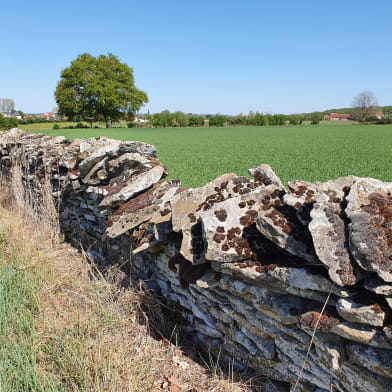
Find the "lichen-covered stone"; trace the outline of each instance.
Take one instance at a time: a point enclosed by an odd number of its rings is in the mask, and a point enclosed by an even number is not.
[[[274,169],[270,166],[267,164],[263,164],[253,168],[249,169],[248,171],[251,176],[253,176],[255,180],[260,182],[266,186],[270,185],[274,185],[279,188],[284,189],[284,186],[280,179],[276,174]]]
[[[79,157],[83,158],[79,164],[79,169],[82,177],[85,177],[96,164],[100,161],[106,157],[112,157],[117,156],[121,142],[116,140],[113,140],[105,138],[101,138],[94,143],[90,144],[86,146],[82,144],[80,153]]]
[[[101,200],[100,207],[103,208],[114,207],[122,203],[126,202],[133,197],[146,190],[156,183],[161,179],[164,172],[163,166],[155,166],[155,167],[134,176],[131,181],[123,183],[115,184],[108,188],[108,193],[102,201]]]
[[[340,316],[347,321],[355,323],[360,323],[369,325],[374,326],[383,326],[386,317],[385,313],[382,309],[378,304],[367,306],[356,303],[348,299],[339,299],[336,308]]]
[[[194,263],[204,263],[206,247],[204,242],[202,229],[200,221],[200,215],[212,209],[217,219],[223,224],[226,220],[228,216],[228,212],[223,208],[216,207],[226,200],[242,195],[250,193],[260,185],[245,177],[238,177],[234,174],[226,174],[200,188],[188,189],[181,190],[171,199],[173,231],[181,232],[183,236],[181,248],[182,255],[188,260]]]
[[[223,262],[229,262],[240,261],[246,259],[256,258],[256,255],[251,248],[251,246],[244,236],[244,230],[254,223],[257,216],[257,211],[252,208],[255,202],[251,194],[243,196],[229,199],[214,205],[207,211],[200,212],[200,218],[202,226],[203,235],[206,245],[205,259]]]
[[[295,210],[284,202],[280,196],[282,191],[278,188],[273,189],[269,186],[265,188],[264,193],[260,198],[260,208],[258,208],[258,215],[256,219],[256,226],[261,234],[281,248],[294,255],[302,258],[310,262],[315,263],[319,262],[316,257],[310,235],[298,218]]]
[[[171,211],[169,202],[177,190],[178,188],[178,183],[174,181],[160,183],[147,191],[125,203],[119,205],[118,209],[109,217],[106,233],[109,237],[114,238],[138,226],[142,223],[148,221],[154,222],[165,216],[170,219],[171,215]]]
[[[392,283],[392,183],[385,183],[371,179],[358,179],[352,187],[347,197],[348,204],[346,210],[347,215],[351,222],[349,225],[350,249],[357,263],[366,271],[376,272],[384,281]]]

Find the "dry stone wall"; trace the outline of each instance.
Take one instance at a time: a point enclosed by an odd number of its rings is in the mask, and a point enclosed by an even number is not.
[[[286,188],[267,164],[249,170],[252,179],[228,173],[199,188],[181,188],[179,181],[165,180],[166,169],[158,159],[155,148],[147,143],[119,141],[103,138],[68,141],[63,137],[52,138],[15,129],[0,134],[0,164],[3,175],[9,175],[17,163],[22,168],[25,184],[33,187],[39,195],[47,178],[51,181],[64,235],[70,242],[85,249],[98,263],[128,265],[133,278],[143,280],[149,288],[157,290],[170,301],[180,304],[194,339],[227,360],[232,359],[239,368],[250,367],[265,376],[294,384],[300,373],[313,334],[313,340],[298,391],[330,391],[333,384],[342,391],[371,392],[392,390],[392,185],[375,179],[350,176],[321,183],[291,181]]]

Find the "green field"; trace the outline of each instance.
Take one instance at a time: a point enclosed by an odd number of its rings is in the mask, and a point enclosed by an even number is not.
[[[48,135],[63,135],[69,138],[82,138],[95,137],[104,135],[115,139],[143,141],[154,144],[157,148],[159,157],[169,170],[169,178],[181,179],[183,186],[200,186],[224,173],[233,172],[239,175],[247,175],[247,169],[266,162],[273,167],[284,182],[295,179],[314,181],[323,181],[351,174],[364,177],[372,177],[387,181],[392,181],[392,125],[353,125],[315,126],[307,126],[258,127],[186,128],[159,128],[149,129],[145,128],[85,129],[60,130],[56,131],[41,130]]]

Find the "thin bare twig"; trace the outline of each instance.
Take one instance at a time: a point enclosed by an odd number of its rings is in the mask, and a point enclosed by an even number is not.
[[[295,392],[296,389],[302,377],[306,364],[308,360],[313,343],[317,330],[320,320],[325,310],[330,298],[333,289],[335,284],[333,282],[332,284],[327,297],[325,301],[322,309],[320,313],[314,328],[308,348],[307,352],[300,371],[297,379],[293,387],[291,389],[290,387],[290,392]]]

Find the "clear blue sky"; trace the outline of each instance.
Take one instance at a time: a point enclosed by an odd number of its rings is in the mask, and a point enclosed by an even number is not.
[[[392,105],[392,0],[386,0],[295,0],[198,0],[159,0],[31,1],[22,0],[15,2],[2,2],[0,27],[1,41],[0,82],[0,98],[14,98],[17,108],[26,112],[49,112],[55,105],[53,94],[62,70],[81,53],[87,52],[93,55],[112,53],[133,68],[137,87],[147,92],[150,101],[141,111],[157,112],[165,109],[197,113],[215,113],[234,114],[252,111],[279,113],[305,112],[350,106],[355,95],[364,90],[374,91],[380,105]]]

